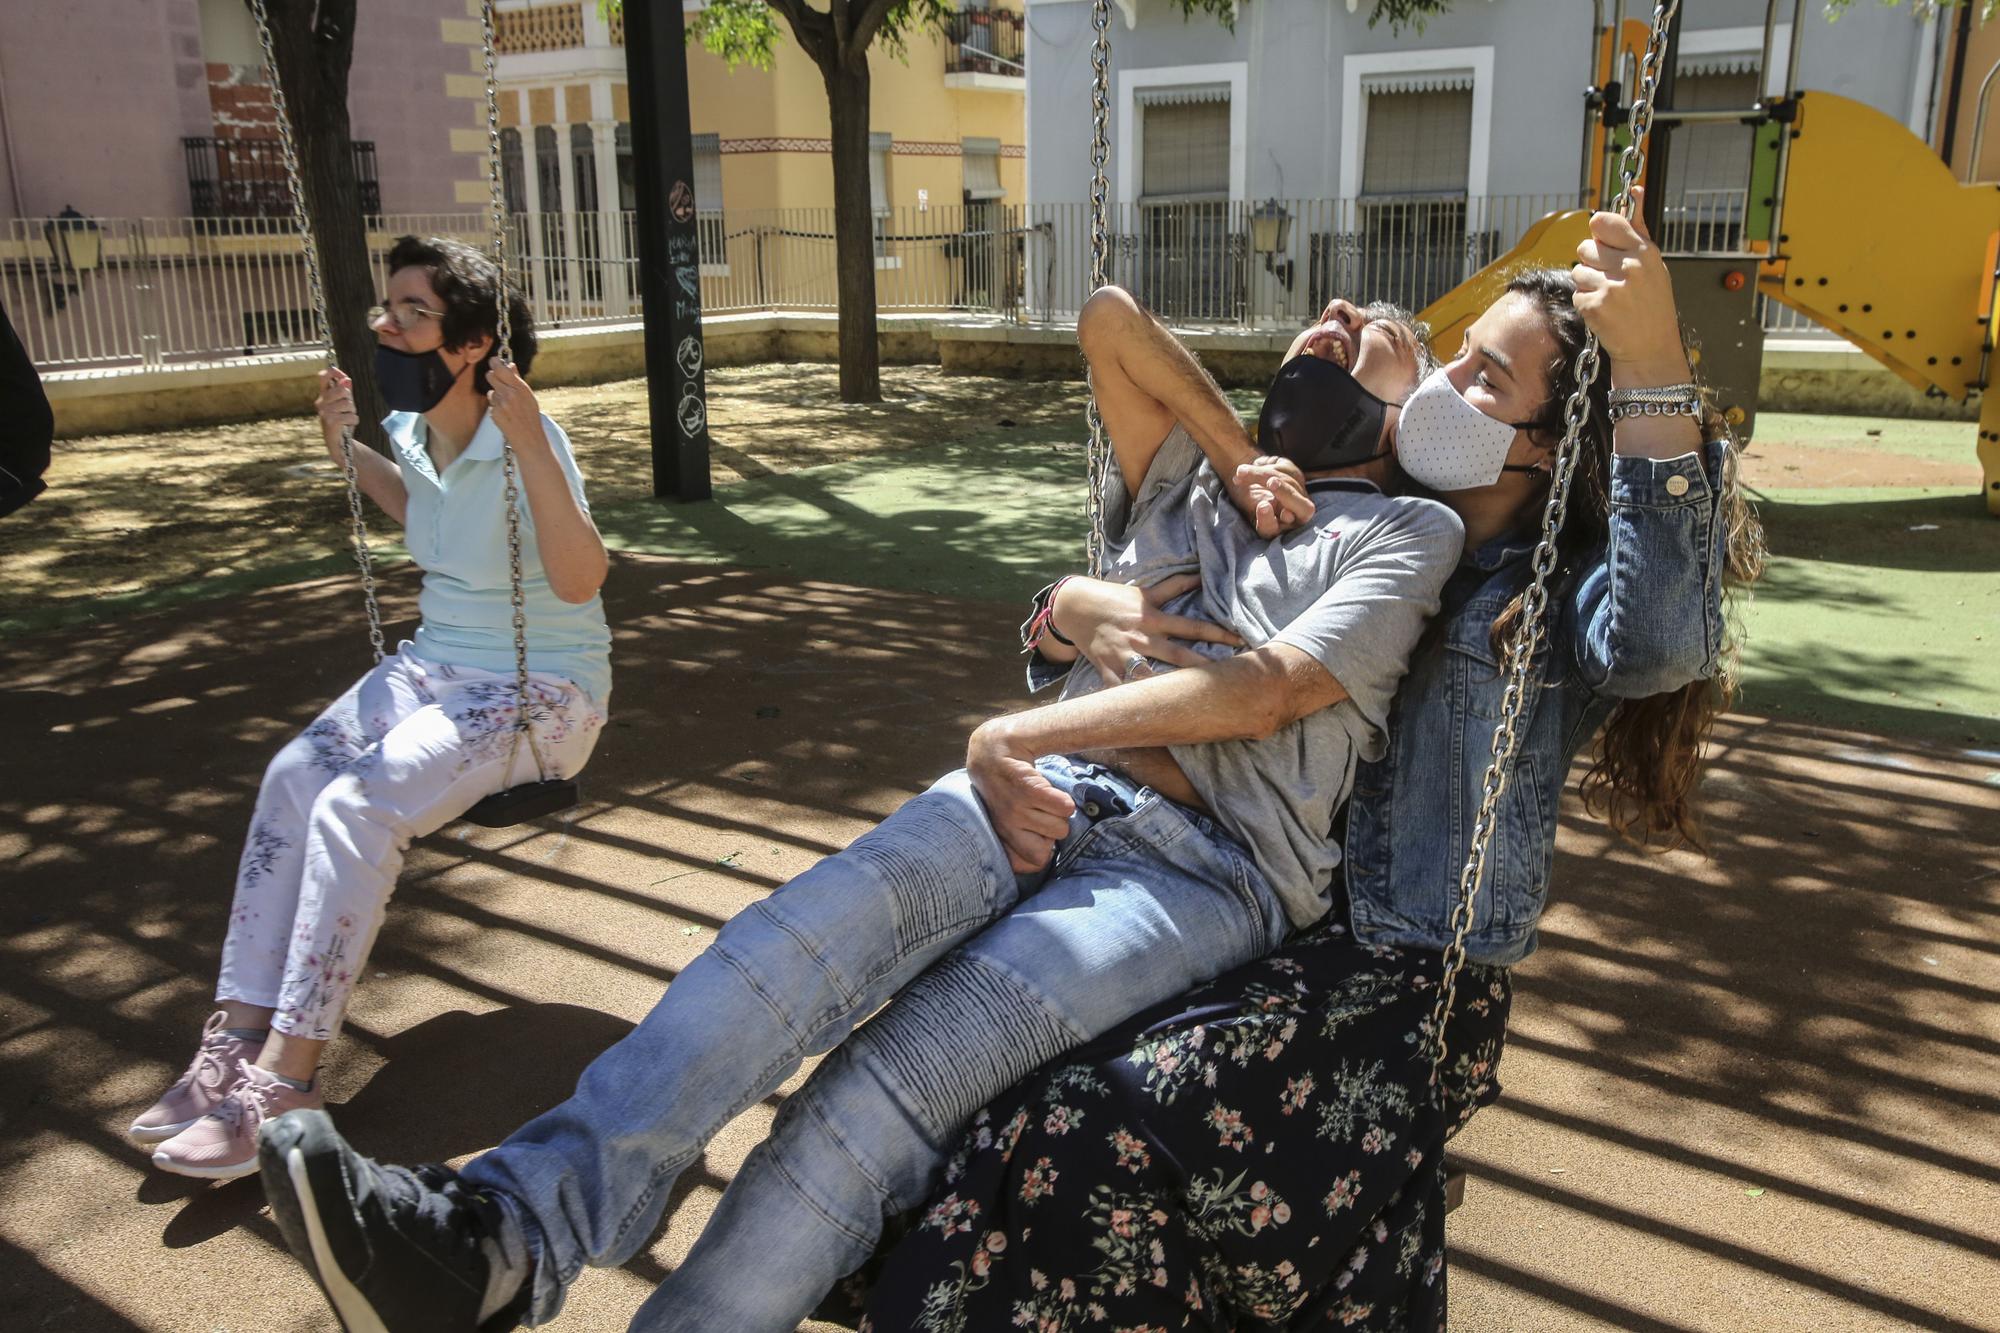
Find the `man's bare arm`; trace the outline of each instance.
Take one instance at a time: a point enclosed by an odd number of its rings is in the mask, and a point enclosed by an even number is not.
[[[1043,755],[1267,738],[1288,724],[1348,697],[1339,682],[1311,655],[1284,644],[1272,644],[1228,659],[1182,669],[1041,708],[995,718],[975,730],[968,745],[967,768],[1017,871],[1035,871],[1048,863],[1055,841],[1065,834],[1074,802],[1041,778],[1032,761]]]

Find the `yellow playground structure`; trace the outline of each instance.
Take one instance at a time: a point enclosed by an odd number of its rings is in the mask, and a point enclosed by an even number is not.
[[[1977,445],[1988,511],[2000,516],[2000,395],[1984,395],[1993,358],[1996,267],[2000,265],[2000,184],[1961,184],[1930,147],[1891,116],[1830,92],[1798,90],[1738,111],[1675,112],[1668,87],[1653,132],[1691,121],[1740,121],[1755,137],[1746,214],[1731,249],[1673,254],[1676,296],[1702,359],[1702,369],[1741,434],[1752,431],[1763,334],[1754,310],[1758,294],[1797,310],[1855,345],[1917,389],[1961,401],[1982,393]],[[1424,310],[1440,348],[1449,348],[1516,270],[1539,265],[1569,266],[1587,232],[1588,211],[1575,210],[1544,217],[1511,250]],[[1604,33],[1587,163],[1609,164],[1622,141],[1618,78],[1644,49],[1648,25],[1629,19]],[[1792,58],[1785,68],[1795,87],[1801,26],[1795,14]],[[1588,200],[1609,197],[1602,173],[1585,183]]]

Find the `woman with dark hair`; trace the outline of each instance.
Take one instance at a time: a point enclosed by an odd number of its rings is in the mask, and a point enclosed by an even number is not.
[[[1641,225],[1599,213],[1573,270],[1522,273],[1401,408],[1396,447],[1403,471],[1455,510],[1466,525],[1465,558],[1395,700],[1387,757],[1362,765],[1344,823],[1345,905],[1280,949],[1047,1066],[979,1113],[929,1208],[844,1293],[866,1329],[931,1331],[1293,1327],[1442,1328],[1444,1321],[1444,1142],[1493,1098],[1510,997],[1508,967],[1532,952],[1549,882],[1561,792],[1575,751],[1597,738],[1582,797],[1619,832],[1648,842],[1695,840],[1694,788],[1705,736],[1733,693],[1734,661],[1724,590],[1760,573],[1763,538],[1739,490],[1728,433],[1692,381],[1665,267]],[[1587,328],[1602,341],[1542,640],[1533,658],[1518,754],[1503,794],[1450,1020],[1440,1095],[1432,1095],[1432,1013],[1504,687],[1505,644],[1520,616],[1553,458]],[[1094,662],[1149,652],[1159,618],[1134,589],[1074,579],[1060,591],[1056,626]]]
[[[382,512],[402,525],[411,557],[423,570],[419,628],[281,750],[264,775],[237,877],[213,1013],[187,1072],[127,1130],[166,1171],[221,1180],[255,1172],[261,1123],[288,1109],[320,1105],[316,1072],[372,945],[409,842],[450,822],[489,794],[540,776],[569,777],[585,765],[602,726],[610,689],[609,634],[598,593],[608,564],[565,433],[541,411],[526,379],[537,345],[526,303],[509,294],[512,366],[494,355],[503,282],[492,260],[458,241],[402,236],[389,253],[386,299],[371,315],[391,456],[352,448],[357,484]],[[518,704],[502,439],[514,452],[520,480],[520,546],[534,747],[513,745]],[[357,423],[350,379],[332,369],[322,373],[318,409],[329,455],[343,462],[342,432]]]

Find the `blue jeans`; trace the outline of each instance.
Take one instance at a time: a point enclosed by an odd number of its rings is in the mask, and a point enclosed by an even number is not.
[[[1016,876],[964,772],[952,773],[862,838],[732,919],[634,1031],[591,1063],[573,1096],[467,1167],[470,1181],[496,1192],[522,1234],[502,1243],[533,1266],[532,1324],[552,1319],[582,1266],[619,1266],[649,1240],[677,1176],[726,1123],[777,1088],[808,1055],[841,1047],[784,1106],[771,1138],[748,1159],[693,1254],[641,1309],[635,1329],[790,1330],[872,1250],[884,1211],[921,1203],[958,1126],[1027,1071],[1158,1001],[1270,951],[1289,929],[1280,905],[1242,848],[1207,820],[1098,765],[1049,757],[1040,768],[1079,805],[1049,870]],[[894,996],[893,1002],[843,1045],[855,1025]]]

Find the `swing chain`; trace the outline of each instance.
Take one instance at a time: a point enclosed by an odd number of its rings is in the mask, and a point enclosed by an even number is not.
[[[313,301],[316,330],[324,343],[328,369],[338,369],[316,240],[307,207],[288,105],[281,80],[265,0],[250,0],[264,59],[295,224],[301,236],[309,290]],[[341,459],[351,520],[351,544],[362,582],[370,640],[375,662],[383,661],[386,651],[354,450],[355,445],[351,428],[341,428]]]
[[[1108,242],[1108,156],[1110,0],[1094,0],[1091,21],[1095,36],[1091,50],[1093,135],[1090,152],[1093,173],[1091,185],[1091,260],[1090,289],[1093,294],[1107,283]],[[1111,467],[1110,450],[1089,372],[1086,367],[1086,416],[1089,433],[1086,456],[1088,532],[1085,563],[1091,576],[1101,575],[1105,541],[1103,492]]]
[[[510,299],[506,253],[506,214],[497,92],[497,63],[493,0],[483,0],[481,10],[487,122],[490,236],[496,273],[496,355],[505,366],[513,367]],[[510,600],[515,662],[516,719],[504,784],[511,784],[514,759],[525,734],[539,781],[548,779],[533,729],[527,660],[525,599],[520,516],[521,498],[517,459],[512,444],[502,433],[502,454],[510,577]]]
[[[1565,519],[1583,431],[1590,414],[1590,390],[1600,368],[1601,348],[1595,333],[1588,333],[1572,368],[1576,386],[1565,405],[1565,431],[1554,462],[1539,540],[1531,558],[1532,578],[1523,596],[1521,618],[1507,646],[1503,664],[1508,679],[1491,745],[1492,759],[1483,776],[1481,803],[1473,825],[1471,846],[1460,876],[1458,899],[1451,918],[1453,937],[1442,957],[1442,973],[1428,1027],[1433,1053],[1430,1083],[1433,1096],[1441,1103],[1447,1051],[1446,1025],[1454,1008],[1457,982],[1466,960],[1466,947],[1501,799],[1510,777],[1529,689],[1532,659],[1545,640],[1548,585],[1558,560],[1557,539]],[[1644,172],[1645,150],[1669,24],[1680,0],[1658,0],[1632,113],[1631,136],[1617,165],[1623,184],[1612,208],[1630,218],[1633,206],[1632,188]]]

